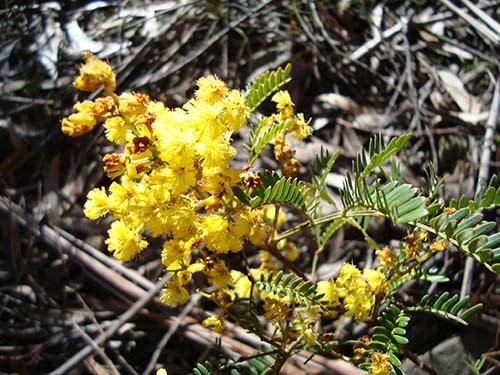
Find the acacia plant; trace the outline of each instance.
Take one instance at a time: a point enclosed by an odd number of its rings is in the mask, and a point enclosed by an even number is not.
[[[221,373],[277,374],[288,358],[300,351],[307,350],[350,361],[374,375],[402,373],[398,368],[405,353],[407,327],[414,312],[426,311],[463,324],[481,305],[469,306],[469,297],[448,294],[424,295],[416,305],[404,303],[398,292],[410,281],[447,282],[447,278],[438,274],[429,265],[436,254],[446,251],[459,251],[496,273],[500,273],[500,233],[494,233],[497,224],[483,220],[482,210],[500,205],[499,181],[496,176],[472,199],[465,197],[445,204],[439,194],[439,180],[430,172],[428,189],[423,191],[402,181],[400,172],[387,162],[410,141],[410,133],[385,142],[376,136],[357,157],[340,193],[342,204],[339,208],[327,194],[326,180],[339,154],[322,150],[310,168],[310,181],[297,178],[301,164],[295,159],[290,137],[302,140],[313,132],[302,114],[296,114],[289,93],[281,89],[290,79],[291,65],[261,75],[243,91],[230,89],[214,75],[200,78],[193,98],[179,108],[168,108],[144,94],[130,92],[116,93],[115,72],[108,64],[87,54],[74,85],[77,89],[90,92],[103,88],[104,96],[76,103],[73,114],[62,120],[62,132],[73,137],[86,133],[102,122],[107,140],[122,146],[121,151],[103,156],[104,170],[112,181],[108,188],[98,187],[89,192],[83,213],[93,221],[112,214],[113,220],[105,242],[113,256],[122,261],[133,259],[149,246],[148,239],[159,238],[163,241],[161,259],[167,275],[160,299],[169,306],[185,304],[194,292],[218,305],[217,314],[208,311],[203,326],[222,332],[226,321],[231,321],[259,336],[263,343],[262,350],[247,358],[220,358],[197,364],[195,374]],[[317,280],[317,265],[330,238],[344,225],[355,227],[377,255],[373,267],[361,269],[351,263],[345,263],[332,278]],[[380,244],[371,237],[367,228],[372,218],[381,218],[408,233],[396,247]],[[236,151],[231,144],[233,135],[244,126],[250,126],[247,166],[237,169],[232,161]],[[327,329],[344,318],[366,323],[365,335],[344,340]],[[254,165],[268,144],[279,166],[278,170],[258,170]],[[293,239],[298,232],[313,233],[308,251],[300,251]],[[277,108],[271,115],[260,115],[255,111],[269,98]],[[297,266],[298,256],[310,264],[307,268]],[[325,205],[333,207],[326,216],[321,213]]]

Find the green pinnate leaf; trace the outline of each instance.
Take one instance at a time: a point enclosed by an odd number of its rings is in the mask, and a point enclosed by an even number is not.
[[[267,71],[254,80],[245,91],[246,105],[250,112],[253,112],[258,106],[290,80],[290,75],[292,67],[291,64],[287,64],[284,69],[281,67],[274,71]]]
[[[477,304],[469,308],[462,313],[460,314],[460,318],[464,320],[468,319],[470,317],[481,310],[483,306],[482,302]]]

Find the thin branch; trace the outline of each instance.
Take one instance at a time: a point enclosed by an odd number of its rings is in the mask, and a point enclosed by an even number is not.
[[[487,181],[490,173],[490,163],[496,128],[498,122],[500,107],[500,77],[496,79],[495,88],[489,116],[486,126],[484,141],[484,147],[482,151],[479,171],[478,182],[476,189],[477,191],[480,186],[481,180]],[[473,277],[473,270],[475,261],[472,257],[468,257],[465,264],[463,281],[461,286],[460,297],[463,298],[470,293]]]
[[[96,350],[96,346],[104,344],[108,340],[126,323],[138,312],[155,297],[155,296],[164,286],[164,281],[162,277],[154,286],[150,291],[138,300],[113,323],[110,328],[100,335],[94,340],[95,346],[91,345],[86,346],[74,355],[67,361],[56,369],[49,373],[49,375],[64,375],[76,366],[83,360],[90,355]]]

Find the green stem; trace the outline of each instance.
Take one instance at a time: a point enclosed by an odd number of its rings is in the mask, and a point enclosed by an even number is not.
[[[294,227],[282,232],[273,239],[276,241],[278,241],[288,237],[306,228],[330,222],[337,219],[344,218],[355,218],[368,216],[377,217],[384,217],[388,216],[379,211],[372,209],[360,209],[358,210],[344,210],[334,213],[309,221],[303,222],[299,224]]]

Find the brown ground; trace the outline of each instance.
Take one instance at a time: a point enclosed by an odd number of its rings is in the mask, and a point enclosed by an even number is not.
[[[86,49],[107,60],[118,70],[119,90],[144,91],[170,106],[179,105],[191,94],[196,78],[209,73],[216,74],[233,87],[243,88],[254,75],[289,62],[293,64],[292,82],[288,86],[298,110],[313,118],[314,135],[296,154],[305,165],[323,145],[342,152],[331,179],[332,194],[338,194],[339,179],[350,167],[353,156],[378,132],[388,137],[411,131],[416,135],[400,157],[407,181],[418,186],[422,184],[426,163],[433,162],[444,181],[444,198],[474,195],[487,122],[497,124],[499,103],[493,92],[499,76],[500,8],[497,1],[479,1],[479,8],[464,1],[420,2],[389,1],[385,6],[370,7],[367,0],[345,9],[331,1],[159,1],[82,2],[65,1],[30,4],[6,0],[0,7],[0,206],[1,242],[0,269],[0,373],[35,374],[91,373],[147,374],[164,365],[171,374],[188,374],[193,365],[211,356],[216,335],[196,324],[200,312],[195,300],[183,309],[166,309],[146,295],[162,272],[157,249],[149,250],[138,259],[123,266],[109,256],[102,245],[108,222],[92,223],[81,214],[87,190],[109,182],[102,172],[100,158],[111,149],[99,130],[75,140],[60,133],[59,120],[70,113],[75,101],[85,98],[70,86]],[[415,320],[410,349],[415,352],[425,351],[453,333],[463,333],[466,348],[476,359],[483,352],[499,350],[498,326],[500,298],[498,278],[478,267],[474,270],[473,299],[486,304],[482,314],[465,331],[423,316]],[[283,374],[351,373],[336,362],[316,355],[311,363],[297,360],[284,369]],[[452,293],[459,291],[463,277],[464,258],[453,253],[436,265],[453,280],[445,287]],[[358,245],[355,234],[342,230],[325,257],[324,269]],[[230,326],[225,349],[243,356],[259,346],[244,332]],[[487,169],[487,176],[500,171],[497,135]],[[376,240],[387,243],[393,238],[381,228]],[[498,212],[488,212],[489,220],[498,220]],[[134,312],[132,303],[143,298],[143,302]],[[416,291],[408,289],[408,299]]]

